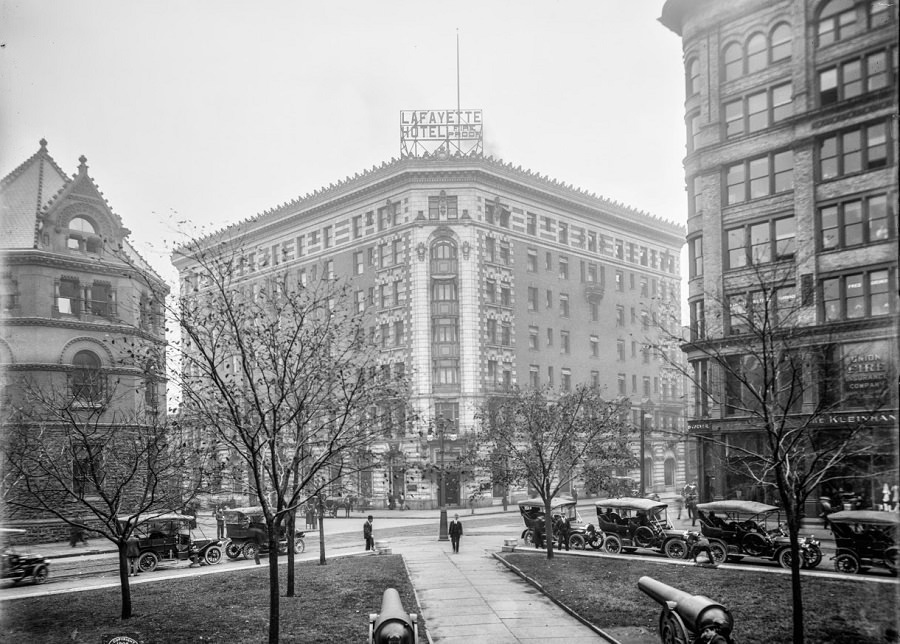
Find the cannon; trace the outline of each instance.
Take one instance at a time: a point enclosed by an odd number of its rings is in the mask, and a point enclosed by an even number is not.
[[[383,594],[380,614],[369,614],[369,644],[418,644],[417,614],[405,612],[398,591],[393,588],[386,588]]]
[[[712,628],[718,635],[720,639],[712,641],[722,641],[733,644],[732,633],[734,621],[730,611],[722,605],[702,595],[692,595],[644,575],[638,581],[639,589],[663,607],[659,619],[659,631],[660,641],[666,644],[693,644],[708,641],[699,639],[704,630]]]

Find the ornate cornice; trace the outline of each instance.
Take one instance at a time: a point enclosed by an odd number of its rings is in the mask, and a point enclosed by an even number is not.
[[[161,345],[167,344],[163,336],[156,336],[135,327],[126,324],[104,323],[93,323],[52,318],[15,317],[0,318],[0,327],[33,326],[48,327],[73,331],[115,333],[137,337]]]

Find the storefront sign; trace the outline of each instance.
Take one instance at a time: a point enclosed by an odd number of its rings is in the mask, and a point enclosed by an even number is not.
[[[855,400],[868,400],[877,401],[889,387],[889,377],[890,367],[889,360],[891,355],[889,343],[885,341],[874,342],[845,345],[843,349],[843,385],[844,395]]]

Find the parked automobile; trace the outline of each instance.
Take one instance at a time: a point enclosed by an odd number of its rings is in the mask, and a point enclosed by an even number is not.
[[[227,542],[225,548],[225,553],[228,558],[235,559],[242,557],[246,559],[254,558],[257,545],[251,538],[251,529],[256,528],[266,532],[267,528],[261,506],[251,506],[224,510]],[[294,537],[294,552],[299,555],[305,551],[304,531],[295,530]],[[287,552],[287,538],[283,525],[279,537],[279,555]],[[260,549],[261,553],[267,552],[267,545],[263,544]]]
[[[150,572],[155,570],[160,561],[184,561],[194,557],[198,563],[213,565],[221,562],[224,546],[223,540],[213,539],[193,540],[190,526],[195,517],[176,513],[164,513],[139,516],[133,534],[137,538],[141,553],[137,563],[141,572]],[[123,515],[118,517],[119,522],[135,521],[132,515]]]
[[[655,550],[671,558],[680,559],[686,557],[688,549],[683,530],[674,530],[667,518],[667,504],[651,499],[634,497],[607,498],[595,502],[598,528],[604,533],[604,549],[611,554],[635,552],[639,548]]]
[[[721,563],[727,559],[740,559],[747,556],[769,559],[778,562],[783,568],[789,568],[791,564],[790,540],[780,520],[780,511],[778,507],[752,501],[738,500],[723,500],[696,505],[696,509],[702,534],[708,538],[715,563]],[[811,535],[802,538],[800,544],[803,567],[815,568],[822,561],[821,543]]]
[[[900,516],[895,512],[867,510],[846,510],[831,514],[828,518],[836,544],[836,552],[834,558],[834,566],[837,571],[853,574],[870,567],[886,568],[892,575],[896,575],[898,556],[897,533]]]
[[[602,533],[596,531],[592,525],[585,522],[578,511],[575,500],[569,497],[555,497],[551,503],[551,511],[552,517],[566,516],[570,522],[569,548],[584,549],[588,547],[599,549],[602,545]],[[538,518],[544,518],[545,506],[543,499],[538,498],[532,498],[517,502],[525,525],[521,537],[527,544],[534,545],[534,525]]]
[[[47,581],[49,574],[49,564],[44,557],[36,554],[29,554],[10,544],[8,540],[13,534],[23,534],[27,531],[23,529],[16,529],[0,528],[0,540],[2,544],[0,548],[0,574],[4,580],[11,580],[14,585],[30,577],[34,584],[42,584]]]

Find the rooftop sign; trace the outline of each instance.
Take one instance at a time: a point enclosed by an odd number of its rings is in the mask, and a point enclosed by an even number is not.
[[[481,155],[483,150],[482,110],[401,110],[401,157],[453,156],[457,154],[466,155]]]

